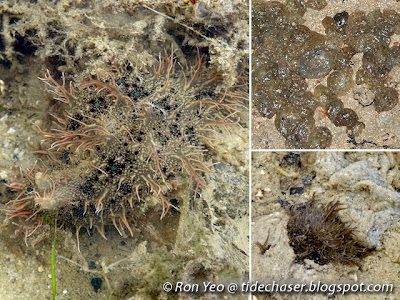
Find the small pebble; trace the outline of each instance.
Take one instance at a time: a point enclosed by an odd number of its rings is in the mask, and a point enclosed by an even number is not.
[[[307,185],[306,186],[311,184],[312,180],[315,178],[315,174],[313,175],[309,175],[302,179],[302,180],[303,185]]]
[[[44,271],[44,267],[42,265],[38,267],[38,272],[42,273]]]

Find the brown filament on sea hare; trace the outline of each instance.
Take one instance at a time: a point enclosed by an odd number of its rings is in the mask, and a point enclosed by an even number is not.
[[[353,229],[349,223],[342,221],[338,213],[345,208],[337,201],[332,201],[326,204],[317,201],[313,199],[301,204],[292,205],[288,211],[290,217],[287,226],[290,243],[296,255],[296,261],[304,261],[304,259],[309,259],[321,265],[329,263],[338,263],[350,265],[359,265],[361,256],[366,253],[367,249],[361,245],[355,238],[353,233]]]

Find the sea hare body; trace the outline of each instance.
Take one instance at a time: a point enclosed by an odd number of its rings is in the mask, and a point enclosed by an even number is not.
[[[61,84],[48,73],[42,80],[49,86],[56,103],[50,110],[54,125],[48,131],[38,127],[44,138],[42,149],[37,151],[48,164],[46,171],[36,164],[30,171],[22,172],[8,186],[19,195],[10,204],[9,215],[27,236],[43,221],[43,213],[51,219],[61,220],[65,224],[75,227],[78,236],[80,228],[95,229],[104,237],[104,226],[113,225],[123,236],[125,231],[133,235],[132,225],[152,209],[147,200],[152,196],[159,200],[159,213],[162,218],[173,204],[174,192],[183,182],[177,180],[180,174],[188,178],[196,190],[206,186],[201,174],[212,170],[203,160],[204,153],[211,144],[213,128],[238,124],[229,116],[240,105],[237,97],[246,97],[241,88],[230,90],[223,94],[215,92],[217,80],[206,77],[200,58],[192,68],[176,69],[173,55],[165,56],[159,62],[159,66],[152,72],[138,72],[127,63],[112,66],[111,70],[99,70],[94,75],[78,85],[71,85],[69,89],[63,76]]]

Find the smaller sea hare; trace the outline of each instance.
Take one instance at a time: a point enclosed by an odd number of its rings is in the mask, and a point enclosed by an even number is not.
[[[398,94],[395,89],[386,87],[393,67],[400,64],[400,46],[389,47],[392,34],[400,32],[400,14],[392,10],[375,10],[369,13],[358,11],[351,14],[345,11],[332,16],[325,17],[322,23],[325,29],[325,35],[314,31],[304,25],[302,17],[308,7],[318,9],[326,5],[325,1],[293,1],[284,4],[274,1],[255,1],[253,7],[253,89],[253,102],[260,115],[269,118],[276,117],[275,125],[280,134],[286,139],[285,143],[288,148],[326,148],[330,146],[332,136],[327,127],[316,129],[314,115],[319,106],[335,126],[345,127],[350,138],[360,135],[365,126],[356,111],[345,107],[340,98],[346,95],[357,85],[364,85],[375,94],[374,107],[377,113],[392,110],[398,104]],[[327,87],[321,84],[315,87],[313,96],[309,91],[306,79],[321,79],[327,75]],[[351,59],[358,53],[363,53],[362,65],[355,75]],[[318,133],[323,133],[324,138],[318,138]]]
[[[309,200],[308,202],[291,206],[288,211],[290,217],[287,226],[290,243],[296,255],[298,261],[302,261],[305,259],[310,259],[321,265],[329,263],[356,264],[360,264],[360,258],[368,250],[357,242],[353,236],[352,229],[349,223],[341,221],[338,212],[343,209],[339,202],[333,201],[327,204],[318,203],[316,200]]]
[[[327,49],[312,49],[301,56],[299,61],[300,65],[299,68],[300,74],[307,78],[318,78],[323,77],[331,71],[335,55],[334,51]]]
[[[398,97],[398,93],[395,88],[389,87],[383,87],[379,89],[376,92],[374,100],[374,104],[375,110],[379,113],[384,111],[388,111],[392,109],[397,105],[399,101]]]

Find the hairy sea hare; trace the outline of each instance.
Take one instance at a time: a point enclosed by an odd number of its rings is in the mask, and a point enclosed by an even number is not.
[[[243,87],[236,87],[221,93],[215,91],[220,77],[209,78],[199,57],[192,67],[177,66],[173,54],[166,55],[160,59],[156,69],[148,72],[137,71],[130,63],[114,61],[107,70],[99,70],[86,80],[77,85],[72,83],[68,85],[63,75],[61,84],[48,73],[42,80],[47,84],[55,101],[49,112],[53,122],[50,129],[38,128],[44,138],[41,148],[35,152],[41,155],[45,164],[37,164],[29,171],[22,172],[7,185],[18,194],[10,204],[8,215],[28,237],[43,221],[44,215],[74,227],[78,238],[80,228],[95,229],[105,238],[104,226],[113,225],[122,236],[126,231],[133,236],[132,228],[149,209],[149,200],[153,194],[160,202],[162,218],[173,204],[174,192],[186,183],[183,177],[188,177],[195,191],[206,186],[201,174],[212,171],[210,165],[205,162],[205,153],[213,145],[213,134],[218,127],[239,124],[232,116],[247,98]]]

